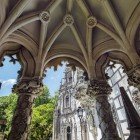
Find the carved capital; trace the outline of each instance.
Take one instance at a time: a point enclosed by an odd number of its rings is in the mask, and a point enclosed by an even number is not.
[[[63,20],[64,22],[67,26],[71,26],[74,22],[74,20],[72,16],[73,15],[67,14],[64,18]]]
[[[93,81],[90,81],[88,86],[88,90],[87,94],[90,96],[94,96],[95,97],[101,95],[106,95],[110,94],[112,90],[108,83],[105,81],[91,80]]]
[[[136,67],[134,68],[130,71],[127,73],[128,77],[128,84],[132,86],[137,87],[140,91],[140,67]]]
[[[18,83],[15,85],[14,84],[13,90],[14,92],[19,93],[19,94],[24,93],[32,95],[36,95],[40,93],[40,91],[41,93],[43,89],[42,78],[38,78],[34,77],[35,78],[24,78],[20,79]]]
[[[87,19],[87,23],[86,23],[89,28],[92,28],[96,26],[97,24],[97,19],[94,17],[92,16]]]
[[[41,22],[46,23],[48,23],[50,20],[50,16],[49,12],[45,11],[42,11],[39,16],[41,21]]]

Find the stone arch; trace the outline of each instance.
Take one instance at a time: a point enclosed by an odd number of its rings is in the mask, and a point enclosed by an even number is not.
[[[62,61],[66,61],[70,62],[70,64],[77,66],[81,68],[86,71],[88,71],[85,60],[83,58],[78,52],[76,54],[76,51],[60,49],[58,51],[57,49],[52,51],[53,53],[50,52],[47,57],[44,65],[45,69],[47,67],[49,67],[50,63],[51,65],[53,61],[55,65],[55,61],[58,61],[58,66],[61,62]]]
[[[119,63],[124,67],[125,71],[129,71],[133,66],[133,65],[127,54],[124,53],[120,51],[113,51],[105,53],[101,56],[100,57],[96,62],[95,66],[96,78],[101,79],[105,79],[107,78],[105,74],[105,69],[110,61],[115,61],[113,62]]]

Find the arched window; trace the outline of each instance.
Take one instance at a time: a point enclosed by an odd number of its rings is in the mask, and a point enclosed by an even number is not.
[[[69,107],[69,96],[66,96],[65,102],[66,108]]]
[[[71,129],[69,125],[67,128],[67,140],[71,140]]]
[[[127,80],[128,78],[127,74],[126,74],[122,65],[120,64],[115,63],[117,62],[110,61],[108,65],[108,66],[105,71],[107,75],[109,85],[112,87],[112,93],[109,97],[109,101],[111,104],[114,120],[118,125],[119,134],[120,133],[122,138],[127,139],[127,136],[128,138],[130,132],[127,129],[128,126],[126,117],[125,112],[124,106],[123,104],[121,95],[119,87],[120,89],[120,87],[124,87],[124,88],[131,100],[139,114],[140,114],[140,108],[138,104],[136,102],[135,104],[134,97],[135,95],[134,91],[139,90],[134,87],[130,86]]]

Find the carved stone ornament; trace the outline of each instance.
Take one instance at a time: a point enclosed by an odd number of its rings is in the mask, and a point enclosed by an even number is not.
[[[138,90],[134,90],[136,91],[133,91],[132,96],[133,101],[139,106],[140,106],[140,92]]]
[[[87,26],[90,28],[92,28],[96,26],[97,24],[97,19],[96,18],[91,16],[91,18],[90,16],[87,20]]]
[[[67,26],[71,26],[74,22],[74,20],[72,16],[73,15],[67,14],[64,18],[63,20],[64,22]]]
[[[78,86],[76,91],[77,91],[74,96],[77,100],[79,100],[82,107],[93,107],[94,105],[94,101],[91,97],[87,95],[87,87],[89,86],[85,85],[80,85],[82,86]]]
[[[112,90],[108,83],[105,81],[91,80],[93,81],[89,81],[88,89],[87,94],[90,96],[94,96],[95,97],[99,95],[106,95],[110,94]]]
[[[13,91],[17,93],[22,93],[31,94],[35,95],[41,92],[42,92],[43,88],[42,79],[40,78],[26,78],[28,79],[25,78],[23,79],[21,79],[17,85],[14,85]]]
[[[48,23],[50,20],[50,16],[49,12],[45,11],[44,10],[41,14],[40,12],[40,18],[41,22]]]
[[[135,68],[133,69],[129,72],[127,73],[128,77],[128,84],[131,86],[137,87],[140,91],[140,68]]]

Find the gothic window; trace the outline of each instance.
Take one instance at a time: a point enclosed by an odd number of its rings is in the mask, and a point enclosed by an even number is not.
[[[121,64],[115,64],[114,62],[110,62],[109,65],[110,66],[106,69],[106,73],[109,77],[108,82],[110,86],[111,86],[113,90],[111,96],[110,94],[109,100],[111,104],[113,113],[113,118],[114,116],[115,121],[117,124],[119,131],[120,134],[123,139],[127,139],[127,138],[129,135],[129,131],[127,129],[128,126],[125,114],[125,110],[124,109],[122,100],[121,95],[119,88],[122,86],[124,87],[127,93],[134,104],[135,107],[139,114],[139,111],[132,99],[133,99],[133,91],[134,87],[130,87],[127,81],[127,74],[125,73],[124,72],[123,68]]]
[[[70,100],[68,94],[65,99],[65,104],[66,108],[70,106],[69,105]]]
[[[71,140],[71,129],[69,125],[67,128],[67,140]]]

